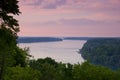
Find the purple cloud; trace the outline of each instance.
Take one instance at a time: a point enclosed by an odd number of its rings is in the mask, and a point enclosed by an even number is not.
[[[62,24],[70,26],[75,26],[73,27],[78,26],[82,26],[82,27],[86,26],[90,27],[88,26],[97,26],[95,27],[100,26],[102,27],[106,25],[107,26],[111,26],[111,24],[117,24],[118,25],[119,24],[120,25],[119,21],[120,22],[120,20],[118,21],[111,21],[101,20],[97,20],[83,19],[62,19],[60,20],[61,24]]]
[[[21,0],[22,3],[24,3],[24,5],[33,6],[39,6],[40,8],[47,9],[54,9],[58,7],[59,6],[65,5],[67,1],[68,0],[28,0],[30,1],[25,0]]]
[[[55,9],[59,6],[65,5],[66,4],[66,0],[51,0],[53,1],[48,0],[44,0],[42,4],[41,5],[42,8],[47,9]]]
[[[37,6],[44,9],[55,9],[61,7],[78,7],[87,3],[89,0],[83,1],[85,0],[21,0],[21,1],[24,5],[31,6]]]
[[[68,7],[66,8],[75,8],[83,10],[87,9],[88,10],[108,10],[106,11],[111,10],[113,11],[113,9],[116,10],[120,10],[120,0],[20,0],[22,3],[28,6],[35,6],[39,7],[43,9],[51,9],[62,8],[60,7],[64,8]]]
[[[60,26],[71,27],[94,27],[92,26],[96,27],[94,26],[99,27],[106,27],[104,26],[109,27],[114,27],[120,25],[120,20],[115,21],[109,20],[110,21],[102,20],[97,20],[83,19],[61,19],[57,21],[50,21],[42,23],[39,23],[38,21],[37,25],[48,26],[58,26],[62,25]]]
[[[73,32],[79,32],[75,34],[77,34],[83,31],[90,32],[88,31],[93,32],[95,29],[97,34],[97,32],[103,33],[101,32],[105,32],[104,33],[111,31],[110,32],[116,35],[120,35],[116,33],[119,33],[120,29],[120,0],[19,0],[20,2],[20,9],[22,13],[23,13],[19,19],[19,20],[24,28],[27,27],[29,28],[25,30],[29,30],[30,25],[31,27],[31,31],[33,27],[37,27],[40,32],[45,30],[46,32],[50,30],[51,29],[53,29],[53,33],[55,31],[59,31],[61,28],[61,31],[70,30],[71,28],[71,35],[73,30]],[[51,33],[50,31],[49,35]]]

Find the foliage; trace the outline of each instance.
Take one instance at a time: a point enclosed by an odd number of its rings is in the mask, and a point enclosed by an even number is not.
[[[6,28],[5,25],[1,25],[0,32],[0,78],[1,80],[4,75],[5,71],[7,67],[12,67],[17,65],[21,65],[22,67],[26,66],[27,51],[26,53],[26,51],[21,49],[17,46],[17,42],[16,41],[17,37],[15,33],[9,28]]]
[[[20,49],[17,45],[17,40],[16,42],[17,36],[17,32],[19,31],[19,27],[17,26],[19,26],[18,21],[12,16],[15,15],[19,15],[20,13],[18,4],[18,0],[0,0],[0,80],[3,80],[3,78],[6,72],[8,67],[16,67],[14,66],[20,65],[21,67],[25,67],[26,65],[27,52],[24,50]]]
[[[0,39],[0,78],[2,78],[4,71],[6,66],[10,66],[15,63],[14,59],[13,58],[14,53],[15,54],[14,52],[12,53],[11,52],[12,52],[14,47],[15,47],[16,43],[15,38],[16,38],[13,34],[11,30],[4,27],[4,25],[2,25],[0,31],[0,36],[1,34]],[[10,55],[9,53],[10,53],[11,53]]]
[[[112,39],[96,39],[88,40],[87,43],[86,42],[80,52],[81,53],[83,58],[86,59],[92,63],[102,65],[108,67],[112,69],[116,69],[120,68],[120,39],[118,38],[112,38],[114,39],[110,38]]]
[[[93,65],[88,63],[89,62],[86,62],[81,65],[75,65],[74,68],[74,72],[73,70],[74,75],[74,79],[77,80],[119,80],[120,78],[117,76],[115,75],[120,73],[118,73],[113,71],[107,68],[100,66]]]
[[[50,58],[46,58],[44,59],[38,59],[36,62],[35,60],[31,60],[29,63],[30,67],[41,72],[42,73],[41,80],[56,80],[57,75],[58,77],[56,69],[55,69],[57,66],[59,64],[52,59]]]
[[[120,73],[118,69],[118,71],[114,71],[108,68],[104,67],[91,64],[89,62],[85,62],[81,64],[75,64],[73,65],[68,63],[66,64],[60,63],[55,62],[55,64],[58,63],[57,64],[56,68],[54,64],[52,64],[50,63],[52,62],[46,63],[49,62],[45,60],[47,60],[46,58],[44,59],[32,60],[30,63],[30,67],[40,72],[41,72],[41,78],[38,80],[120,80]],[[53,61],[54,61],[52,58],[51,60],[48,61]],[[44,64],[43,61],[45,61],[45,62]]]
[[[19,26],[18,22],[15,18],[14,19],[12,15],[9,14],[18,15],[20,14],[19,7],[17,4],[18,4],[18,0],[0,0],[0,19],[1,23],[5,24],[5,25],[15,32],[18,32],[19,31],[19,27],[17,26]]]
[[[23,67],[18,66],[14,67],[8,67],[6,73],[4,77],[4,80],[39,80],[39,78],[41,75],[41,73],[37,71],[32,69],[33,68],[27,67]]]

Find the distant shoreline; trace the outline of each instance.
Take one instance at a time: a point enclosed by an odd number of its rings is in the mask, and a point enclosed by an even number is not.
[[[19,37],[17,40],[18,43],[31,43],[44,42],[51,42],[62,41],[64,39],[52,37]]]
[[[31,43],[44,42],[54,42],[66,40],[84,40],[97,39],[118,39],[119,38],[120,40],[120,37],[18,37],[17,42],[20,43]]]

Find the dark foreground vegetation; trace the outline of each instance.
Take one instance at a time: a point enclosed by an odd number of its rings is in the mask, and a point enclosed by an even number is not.
[[[104,38],[100,39],[92,39],[87,41],[87,44],[86,42],[80,52],[81,53],[83,58],[94,64],[96,64],[108,67],[114,70],[118,69],[119,67],[120,69],[120,38]]]
[[[46,59],[30,60],[28,65],[25,66],[27,67],[21,67],[20,65],[12,67],[7,67],[3,78],[5,79],[3,80],[120,80],[120,73],[119,69],[118,71],[113,71],[105,67],[93,65],[87,62],[84,62],[84,63],[80,65],[81,64],[75,64],[73,65],[68,63],[68,64],[59,63],[54,61],[53,59],[49,58],[44,58]]]

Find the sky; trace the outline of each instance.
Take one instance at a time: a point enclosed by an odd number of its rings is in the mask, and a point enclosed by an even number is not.
[[[20,36],[65,36],[69,37],[73,36],[78,37],[120,37],[120,0],[19,0],[19,3],[20,11],[23,13],[18,16],[14,16],[19,20],[20,28],[20,32],[17,34]]]

